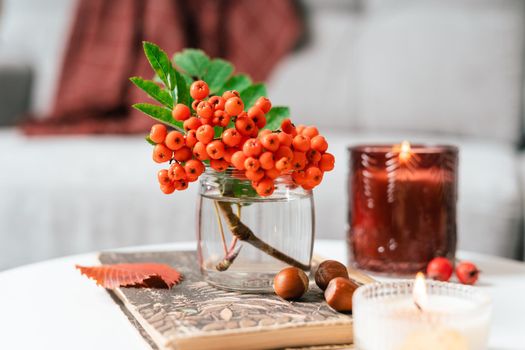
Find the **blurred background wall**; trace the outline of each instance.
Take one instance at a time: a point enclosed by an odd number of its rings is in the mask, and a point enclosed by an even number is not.
[[[283,53],[266,71],[271,101],[291,107],[294,119],[306,124],[317,124],[330,141],[330,148],[337,158],[336,169],[316,192],[317,236],[321,238],[345,238],[347,209],[345,192],[348,167],[347,146],[363,142],[400,142],[451,143],[460,146],[459,241],[461,248],[521,259],[523,255],[523,156],[520,148],[523,132],[523,87],[525,4],[522,0],[345,0],[280,2],[279,10],[262,17],[253,0],[232,0],[213,2],[164,1],[169,6],[176,6],[178,16],[185,9],[185,20],[197,14],[219,19],[217,4],[222,4],[233,13],[240,12],[242,33],[253,40],[240,43],[261,52],[248,60],[253,70],[268,63],[268,57],[280,48]],[[67,50],[72,47],[71,30],[88,14],[79,12],[76,0],[4,0],[0,17],[0,106],[0,192],[0,269],[61,255],[122,246],[194,239],[195,186],[186,192],[167,197],[161,195],[155,182],[156,165],[150,159],[150,149],[143,141],[141,132],[130,135],[118,135],[119,124],[123,131],[130,121],[122,116],[108,122],[108,129],[102,130],[109,115],[101,110],[95,136],[92,129],[64,129],[56,122],[45,136],[28,136],[18,124],[29,119],[47,121],[61,101],[59,85]],[[184,43],[193,42],[186,36],[206,31],[187,22]],[[149,6],[153,0],[126,0],[124,6]],[[243,58],[248,57],[230,49],[216,52]],[[262,30],[266,18],[276,23],[269,32]],[[90,90],[77,95],[81,101],[95,96]],[[99,35],[105,34],[103,28],[92,24],[91,29]],[[119,103],[128,107],[130,95],[123,95]],[[224,36],[228,29],[212,30],[206,32]],[[164,21],[157,21],[157,33],[167,26]],[[203,47],[213,47],[213,41],[200,41]],[[100,13],[109,5],[101,2]],[[112,52],[100,56],[112,59]],[[117,90],[128,83],[123,79]],[[287,46],[271,45],[279,41]],[[103,73],[95,79],[106,79]],[[95,55],[86,53],[85,60]]]

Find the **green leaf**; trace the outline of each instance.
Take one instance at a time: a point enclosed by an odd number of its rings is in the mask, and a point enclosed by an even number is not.
[[[170,91],[174,90],[176,82],[175,70],[172,65],[166,53],[156,45],[152,43],[144,41],[143,43],[144,51],[149,62],[153,69],[165,85]]]
[[[190,75],[202,78],[206,72],[208,66],[210,61],[208,56],[201,50],[195,49],[186,49],[181,52],[174,55],[174,61],[179,68],[183,70]]]
[[[148,115],[154,119],[171,127],[184,133],[183,127],[183,123],[179,121],[173,120],[170,110],[163,107],[146,103],[138,103],[133,105],[133,109],[134,108]]]
[[[149,135],[147,135],[146,137],[145,135],[145,140],[151,145],[155,146],[157,144],[152,140],[151,139]]]
[[[150,97],[154,99],[168,108],[173,109],[173,100],[170,94],[157,85],[155,82],[143,79],[139,77],[133,77],[129,79],[138,87],[147,93]]]
[[[233,73],[234,69],[233,65],[225,60],[218,59],[211,60],[203,77],[203,79],[208,85],[212,94],[216,93],[226,82],[229,76]]]
[[[241,91],[249,87],[252,83],[252,82],[249,76],[244,74],[239,74],[231,77],[228,80],[222,87],[218,92],[218,93],[222,95],[225,91],[234,90]]]
[[[262,96],[267,96],[267,92],[266,88],[264,84],[258,83],[260,84],[255,84],[250,86],[244,90],[240,91],[240,96],[244,103],[245,107],[246,110],[254,105],[258,98]]]
[[[249,198],[258,197],[258,195],[256,191],[252,186],[250,182],[240,180],[236,179],[233,179],[232,183],[232,187],[233,197],[236,198],[244,198],[242,197]]]
[[[223,132],[224,128],[220,126],[214,126],[214,138],[220,138]]]
[[[190,105],[190,101],[189,86],[186,80],[183,75],[176,71],[176,88],[174,89],[174,93],[173,100],[174,98],[174,103],[181,103],[186,105]]]
[[[290,117],[290,111],[288,107],[276,106],[275,106],[266,114],[267,123],[264,128],[264,129],[275,130],[279,129],[281,124],[283,120]]]

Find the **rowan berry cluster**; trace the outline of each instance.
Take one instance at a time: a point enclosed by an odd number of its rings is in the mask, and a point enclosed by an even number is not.
[[[231,167],[244,174],[260,196],[269,196],[274,192],[274,180],[283,174],[291,174],[294,183],[309,191],[321,183],[324,172],[334,169],[335,157],[327,151],[328,143],[314,126],[295,125],[288,118],[282,121],[280,129],[276,130],[263,129],[266,124],[266,114],[271,110],[271,101],[265,97],[261,97],[245,112],[244,103],[237,91],[233,90],[224,92],[221,96],[209,96],[209,88],[205,81],[200,80],[192,83],[189,93],[193,99],[192,108],[184,104],[176,104],[171,113],[175,120],[183,122],[184,133],[176,130],[170,131],[162,124],[157,124],[152,127],[149,137],[155,144],[153,152],[153,160],[159,163],[170,162],[170,168],[158,171],[158,178],[162,192],[167,194],[186,189],[189,182],[196,181],[205,169],[205,162],[216,171],[222,172]],[[214,127],[218,127],[221,132],[217,137]]]

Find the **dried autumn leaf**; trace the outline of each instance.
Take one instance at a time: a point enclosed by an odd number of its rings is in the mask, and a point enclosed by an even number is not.
[[[103,265],[91,267],[87,267],[76,265],[76,267],[83,274],[96,281],[96,284],[108,289],[114,289],[121,286],[129,286],[155,288],[170,288],[181,281],[182,275],[175,269],[166,264],[152,263],[130,263],[126,264]]]

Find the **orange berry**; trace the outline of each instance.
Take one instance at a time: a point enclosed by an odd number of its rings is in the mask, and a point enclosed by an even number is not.
[[[280,142],[280,145],[284,146],[288,146],[288,147],[292,145],[293,137],[291,134],[288,134],[284,132],[281,132],[277,134]]]
[[[307,161],[306,154],[303,152],[293,152],[294,155],[292,161],[291,165],[294,170],[300,170],[305,168]]]
[[[299,171],[294,171],[292,174],[292,178],[294,182],[298,185],[303,185],[306,181],[306,175],[305,171],[301,170],[297,170]]]
[[[320,170],[325,171],[332,171],[335,165],[335,158],[332,154],[328,153],[326,153],[321,156],[321,158],[319,162],[319,166]]]
[[[233,154],[238,151],[239,151],[239,149],[235,147],[230,147],[232,148],[226,148],[224,153],[223,158],[225,160],[229,163],[232,163],[231,159],[232,159]]]
[[[265,170],[268,170],[273,168],[275,164],[274,160],[274,156],[272,152],[263,152],[259,158],[260,166],[260,167]]]
[[[190,159],[192,160],[187,161],[184,167],[186,173],[188,178],[196,179],[197,178],[204,172],[205,168],[204,164],[199,160],[194,159]]]
[[[194,130],[198,129],[202,124],[202,122],[196,117],[191,117],[184,121],[183,126],[183,127],[185,131]]]
[[[285,157],[281,158],[275,163],[275,165],[276,169],[282,172],[285,172],[291,169],[291,165],[290,160]]]
[[[230,120],[230,116],[225,112],[221,110],[219,110],[214,112],[213,123],[215,125],[225,127],[229,124]]]
[[[317,128],[313,126],[308,126],[310,127],[305,127],[301,134],[310,138],[311,139],[316,136],[319,135],[319,132]]]
[[[326,152],[326,151],[328,148],[328,144],[326,140],[323,136],[319,135],[312,137],[311,140],[310,145],[311,149],[313,149],[322,153]]]
[[[230,91],[225,91],[222,96],[223,99],[227,100],[234,97],[240,97],[240,93],[238,91],[234,90],[228,90]]]
[[[198,104],[196,112],[199,117],[206,119],[210,119],[213,115],[213,109],[211,105],[206,101],[202,101]]]
[[[244,105],[242,101],[239,97],[232,97],[228,99],[227,98],[225,105],[225,111],[231,116],[236,116],[240,114],[243,110],[244,109]]]
[[[151,127],[150,135],[149,133],[149,138],[154,142],[158,144],[163,143],[166,137],[167,133],[167,129],[165,125],[161,124],[156,124]]]
[[[305,190],[309,191],[313,189],[315,186],[310,185],[305,182],[305,183],[300,186]]]
[[[211,159],[219,159],[223,157],[225,150],[225,148],[223,142],[219,140],[215,140],[211,142],[206,146],[206,150],[208,154]]]
[[[312,166],[305,170],[306,176],[306,184],[310,186],[314,186],[314,187],[320,184],[323,178],[323,174],[321,170],[319,168]]]
[[[175,185],[172,183],[168,183],[170,184],[162,185],[160,187],[161,191],[165,194],[170,194],[174,192],[175,190]]]
[[[153,153],[153,160],[158,163],[161,163],[169,161],[172,157],[173,153],[170,149],[163,144],[158,144],[154,146]]]
[[[272,130],[266,129],[262,130],[261,130],[258,135],[259,138],[262,138],[264,136],[272,133]]]
[[[224,131],[222,135],[222,141],[228,146],[232,147],[237,146],[240,142],[242,138],[241,134],[234,128],[229,128]]]
[[[231,158],[231,162],[234,167],[239,170],[244,170],[245,168],[244,164],[247,157],[245,155],[243,151],[238,151],[234,153]]]
[[[298,135],[293,138],[293,140],[292,145],[295,151],[299,151],[304,152],[308,151],[310,148],[310,138],[306,136],[302,135]]]
[[[211,159],[210,162],[210,166],[215,170],[219,172],[223,172],[224,171],[228,168],[229,164],[225,160],[221,159]]]
[[[275,168],[270,169],[265,171],[265,176],[269,178],[274,179],[280,176],[280,171],[274,167]]]
[[[178,161],[179,162],[184,162],[190,160],[192,157],[192,153],[190,148],[188,147],[183,147],[178,150],[174,152],[174,159]]]
[[[184,104],[179,103],[175,105],[172,111],[172,116],[175,120],[182,121],[186,120],[191,116],[191,112],[189,108],[189,107]]]
[[[173,163],[170,167],[168,172],[169,178],[173,181],[184,179],[186,178],[186,172],[183,166],[178,163]]]
[[[193,147],[198,141],[196,137],[196,130],[189,130],[185,136],[185,143],[187,147]]]
[[[284,146],[280,146],[278,150],[276,151],[274,155],[274,159],[280,159],[284,157],[291,161],[293,158],[293,152],[290,147]]]
[[[198,104],[202,101],[200,100],[195,100],[191,103],[193,104],[191,105],[193,110],[196,111],[197,109]]]
[[[263,179],[259,181],[257,185],[256,190],[259,195],[264,197],[269,196],[274,192],[275,187],[274,182],[272,179],[268,178],[263,178]]]
[[[194,82],[193,82],[190,87],[190,94],[193,99],[197,100],[201,100],[207,97],[209,93],[209,88],[206,82],[202,81],[203,80],[199,80]]]
[[[259,169],[260,165],[260,164],[259,160],[253,157],[249,157],[245,159],[244,165],[245,169],[251,171],[256,171]]]
[[[175,131],[170,131],[167,135],[165,141],[166,146],[170,149],[175,151],[179,149],[185,145],[184,135],[181,132],[173,130]]]
[[[235,125],[236,129],[242,134],[240,135],[249,136],[250,136],[255,129],[256,127],[255,123],[249,117],[245,116],[238,116],[236,120]]]
[[[171,183],[171,180],[169,176],[168,171],[167,169],[162,169],[157,172],[157,178],[160,185],[167,185]]]
[[[266,114],[267,113],[269,112],[272,106],[270,100],[267,98],[263,96],[256,101],[255,106],[256,106],[261,109],[262,112]]]
[[[246,178],[252,181],[259,181],[264,177],[265,173],[262,169],[259,169],[256,171],[247,170],[245,173]]]
[[[261,139],[261,143],[263,147],[269,151],[273,152],[277,151],[280,145],[280,143],[278,135],[274,133],[270,133],[272,134],[264,135]]]
[[[281,122],[281,129],[284,133],[295,136],[296,134],[297,133],[294,125],[288,117]]]
[[[247,113],[249,118],[252,119],[258,128],[263,128],[266,124],[266,118],[264,113],[260,108],[256,106],[252,106],[248,111]]]
[[[300,124],[296,126],[296,130],[297,134],[302,134],[303,130],[307,127],[305,125],[301,124]]]
[[[223,110],[224,110],[226,100],[223,97],[219,96],[212,96],[208,101],[214,110],[214,111]]]
[[[209,158],[208,154],[206,150],[206,144],[203,143],[199,141],[200,142],[197,142],[193,148],[193,156],[199,160],[204,161],[204,160],[208,160]]]
[[[253,138],[249,138],[244,144],[242,149],[245,155],[248,157],[252,156],[253,157],[258,157],[262,152],[262,147],[261,142],[257,139]]]
[[[212,126],[208,125],[202,125],[197,129],[196,133],[196,137],[198,141],[204,143],[202,144],[207,144],[211,142],[213,140],[214,134],[214,130]]]
[[[186,179],[182,179],[180,180],[174,181],[174,185],[176,189],[176,190],[180,191],[184,190],[188,188],[188,181]]]
[[[321,153],[315,150],[311,149],[306,152],[306,155],[309,163],[313,164],[317,164],[321,159]]]

